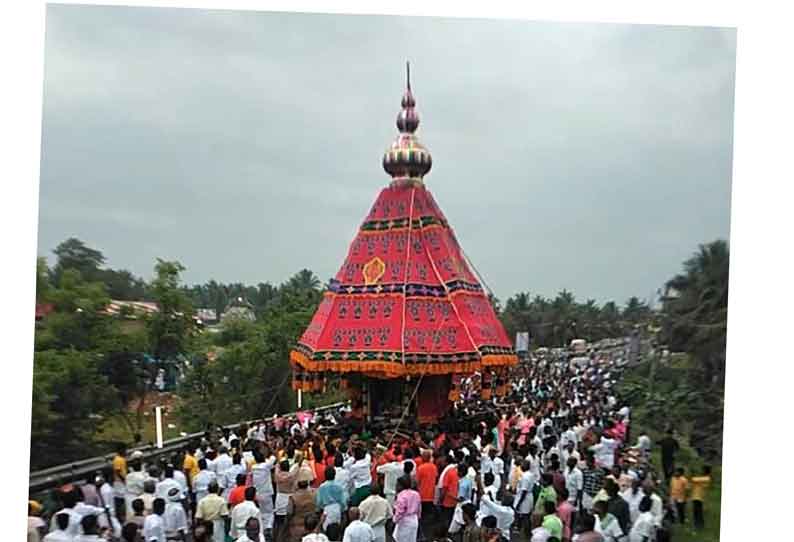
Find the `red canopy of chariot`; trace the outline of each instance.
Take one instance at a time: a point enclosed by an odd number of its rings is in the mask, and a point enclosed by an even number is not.
[[[453,387],[460,376],[478,371],[484,374],[501,373],[518,361],[506,332],[496,315],[481,281],[467,259],[452,229],[423,180],[433,164],[430,153],[416,138],[419,121],[409,77],[397,121],[399,135],[383,155],[383,168],[391,177],[391,183],[382,189],[350,245],[343,264],[329,285],[317,310],[290,357],[293,370],[293,388],[310,391],[321,388],[324,375],[358,373],[373,378],[398,378],[421,375],[453,375]]]

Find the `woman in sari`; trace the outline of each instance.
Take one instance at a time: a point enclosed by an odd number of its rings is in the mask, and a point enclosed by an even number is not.
[[[395,526],[393,533],[395,542],[416,542],[419,522],[421,515],[421,498],[418,492],[411,488],[411,481],[409,476],[403,476],[397,482],[397,496],[395,502],[393,519]]]

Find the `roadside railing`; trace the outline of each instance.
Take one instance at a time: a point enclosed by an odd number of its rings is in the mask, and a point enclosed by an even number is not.
[[[39,494],[58,487],[66,483],[80,483],[91,479],[97,471],[110,466],[114,453],[99,456],[51,467],[30,473],[29,480],[29,495]],[[131,452],[141,451],[143,462],[149,463],[163,456],[169,456],[182,449],[186,445],[203,437],[205,433],[199,432],[163,442],[162,448],[158,448],[153,444],[127,450]],[[339,402],[333,404],[304,411],[317,414],[343,407],[348,402]],[[231,430],[237,430],[243,423],[254,424],[260,422],[270,422],[272,418],[265,418],[224,426]],[[294,417],[298,412],[293,412],[280,417]]]

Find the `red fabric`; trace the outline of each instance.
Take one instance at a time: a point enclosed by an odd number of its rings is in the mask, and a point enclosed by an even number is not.
[[[417,484],[421,499],[424,502],[433,502],[434,498],[436,481],[438,476],[438,469],[433,462],[427,462],[421,464],[416,471]]]
[[[300,339],[297,351],[310,359],[304,361],[307,369],[312,370],[312,363],[345,363],[345,369],[376,373],[386,365],[401,371],[403,350],[410,364],[412,354],[416,354],[415,363],[431,363],[449,370],[436,370],[435,374],[461,372],[455,362],[478,362],[480,355],[494,354],[514,356],[510,341],[479,282],[468,265],[453,233],[429,191],[422,187],[399,186],[383,188],[350,247],[346,258],[308,327]],[[426,359],[428,354],[459,355],[460,359]],[[409,213],[414,222],[411,230],[407,228]],[[341,359],[330,356],[348,354]],[[361,353],[371,353],[367,360]]]
[[[418,419],[420,423],[426,423],[435,421],[443,417],[449,409],[450,405],[448,398],[448,394],[450,386],[450,381],[448,376],[425,376],[421,384],[417,397],[417,401]]]

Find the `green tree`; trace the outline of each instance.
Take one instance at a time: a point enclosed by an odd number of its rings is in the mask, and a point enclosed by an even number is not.
[[[701,245],[696,253],[683,264],[684,271],[671,279],[666,286],[671,295],[667,296],[664,309],[671,319],[669,342],[676,349],[681,349],[693,354],[699,362],[699,381],[708,388],[722,387],[724,380],[725,351],[727,332],[727,314],[729,271],[729,249],[726,241],[718,240],[705,245]]]
[[[180,273],[186,269],[178,262],[166,261],[158,258],[155,268],[156,276],[151,285],[152,295],[158,307],[158,312],[148,320],[149,342],[152,353],[158,360],[167,360],[172,359],[188,350],[189,343],[195,331],[195,326],[193,318],[193,308],[189,298],[180,286]]]
[[[106,379],[97,371],[96,354],[67,349],[60,351],[35,352],[34,357],[34,372],[32,406],[31,447],[31,467],[38,468],[90,456],[98,450],[93,437],[102,421],[102,413],[112,407],[113,393]]]
[[[319,290],[322,284],[319,278],[311,271],[307,269],[303,269],[289,279],[287,286],[296,290],[301,290],[305,291],[312,290]]]
[[[73,349],[85,351],[95,349],[104,336],[111,332],[112,322],[101,313],[110,301],[102,283],[86,282],[79,271],[67,268],[63,272],[58,286],[49,288],[46,295],[47,301],[53,303],[56,312],[49,315],[37,328],[34,349],[38,351],[50,349]]]
[[[295,408],[295,396],[290,386],[291,369],[289,363],[289,353],[313,316],[322,297],[318,280],[307,280],[308,274],[301,272],[280,286],[257,323],[234,320],[225,323],[215,342],[224,348],[216,360],[196,363],[189,369],[182,390],[182,401],[177,414],[188,428],[197,430],[209,423],[229,423],[246,419],[253,419]]]
[[[47,263],[46,258],[40,256],[37,260],[36,289],[36,301],[39,303],[48,301],[52,287],[50,273]]]
[[[100,279],[105,285],[109,295],[113,299],[117,300],[134,301],[147,300],[150,298],[145,281],[126,270],[119,270],[107,269],[101,271],[99,275]]]
[[[93,281],[99,279],[101,272],[100,268],[105,263],[105,256],[99,251],[89,247],[82,241],[76,238],[69,238],[58,245],[53,251],[57,258],[56,264],[53,269],[53,276],[55,284],[59,283],[65,270],[75,270],[79,272],[86,281]]]
[[[623,318],[628,322],[632,324],[638,324],[646,320],[650,316],[651,312],[650,308],[647,303],[644,302],[635,296],[632,296],[627,302],[623,310]]]

